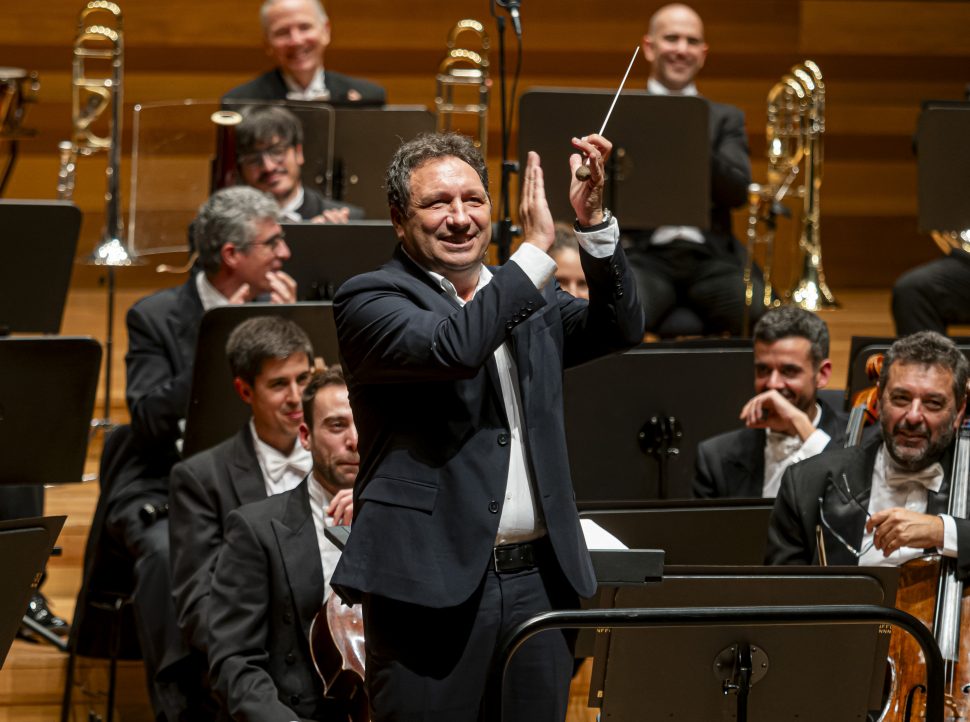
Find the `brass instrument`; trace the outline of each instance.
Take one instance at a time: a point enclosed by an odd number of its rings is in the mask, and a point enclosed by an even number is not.
[[[70,200],[73,194],[78,156],[90,156],[103,151],[107,152],[105,221],[101,241],[88,261],[96,265],[119,266],[131,265],[132,259],[121,240],[122,232],[119,187],[122,117],[123,57],[124,53],[122,12],[118,5],[108,0],[89,0],[79,13],[73,46],[72,97],[72,139],[59,144],[60,166],[58,177],[58,199]],[[95,125],[111,107],[107,134],[96,133]],[[100,73],[89,71],[92,64],[96,66]]]
[[[931,231],[931,237],[944,254],[948,255],[955,250],[970,254],[970,229],[966,229],[961,231]]]
[[[488,75],[489,63],[488,59],[489,39],[483,25],[475,19],[463,19],[456,24],[450,33],[447,44],[448,52],[440,64],[436,77],[436,107],[438,132],[447,132],[453,130],[453,120],[456,115],[475,116],[476,120],[475,144],[484,155],[486,151],[489,92],[491,82]],[[457,47],[458,36],[471,33],[478,37],[480,47],[479,51]]]
[[[0,196],[2,196],[12,173],[18,155],[20,139],[34,135],[35,130],[23,128],[22,125],[27,103],[36,102],[40,85],[37,72],[28,72],[20,68],[0,67],[0,154],[2,169],[0,173]]]
[[[782,203],[789,194],[803,198],[799,244],[802,256],[800,278],[786,295],[788,301],[810,311],[835,308],[839,305],[826,283],[823,270],[820,234],[820,191],[822,179],[825,89],[821,71],[812,60],[796,65],[771,88],[768,95],[766,137],[769,168],[765,185],[753,184],[749,187],[749,210],[747,234],[748,260],[745,269],[746,328],[751,304],[755,302],[751,277],[755,245],[762,244],[766,247],[765,278],[765,296],[759,301],[766,306],[771,305],[770,279],[777,215],[791,215]],[[799,174],[804,176],[796,187]],[[759,234],[758,225],[765,227]]]

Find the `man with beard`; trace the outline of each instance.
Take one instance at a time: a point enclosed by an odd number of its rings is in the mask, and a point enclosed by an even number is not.
[[[311,622],[330,593],[330,579],[341,553],[324,535],[325,527],[350,524],[353,516],[352,490],[359,466],[357,433],[341,369],[332,368],[311,378],[303,396],[303,421],[299,430],[300,445],[312,455],[312,472],[294,489],[233,510],[227,518],[225,542],[214,572],[209,618],[209,657],[212,684],[229,716],[236,721],[348,719],[344,702],[326,698],[311,655],[308,634]]]
[[[969,363],[951,340],[934,332],[922,332],[897,340],[886,354],[878,386],[881,436],[864,445],[830,452],[791,467],[785,473],[772,515],[768,533],[767,564],[817,564],[820,558],[815,528],[821,527],[828,564],[900,565],[929,551],[957,558],[960,578],[970,575],[970,521],[946,515],[951,480],[952,442],[965,412]]]
[[[755,396],[744,405],[739,416],[747,428],[718,435],[699,443],[693,485],[694,496],[701,498],[735,498],[775,497],[784,471],[793,464],[841,444],[846,426],[846,417],[818,398],[817,391],[827,385],[831,372],[828,329],[825,322],[812,313],[794,306],[784,306],[768,311],[754,328]]]

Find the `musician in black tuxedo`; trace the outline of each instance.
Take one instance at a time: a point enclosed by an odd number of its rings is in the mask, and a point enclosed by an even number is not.
[[[158,512],[168,504],[169,473],[179,458],[178,443],[188,404],[198,329],[204,311],[218,305],[244,302],[260,296],[281,304],[295,301],[296,283],[279,269],[290,254],[276,220],[278,207],[273,199],[251,188],[239,187],[218,191],[201,208],[194,222],[201,269],[180,286],[163,290],[137,302],[128,312],[127,396],[132,432],[131,453],[121,462],[107,502],[106,529],[134,558],[133,605],[155,712],[177,718],[191,703],[180,684],[191,677],[178,666],[189,658],[189,648],[179,630],[171,594],[168,520]]]
[[[342,358],[361,441],[361,471],[355,493],[355,528],[334,577],[334,586],[346,600],[363,600],[367,653],[367,682],[373,720],[433,719],[472,720],[479,718],[487,670],[501,632],[537,612],[572,606],[597,588],[580,528],[568,468],[562,410],[562,369],[636,344],[642,337],[642,317],[633,278],[618,242],[619,224],[602,206],[603,163],[612,146],[597,134],[572,143],[590,158],[590,180],[572,180],[571,193],[590,301],[566,295],[553,280],[555,264],[547,254],[555,237],[537,154],[531,152],[523,176],[522,222],[524,242],[502,268],[483,266],[492,227],[485,161],[467,138],[451,134],[422,136],[402,146],[391,161],[385,180],[393,224],[402,243],[383,269],[348,280],[336,294],[335,315]],[[563,719],[573,660],[564,634],[552,633],[530,640],[513,659],[504,720]],[[580,167],[580,156],[571,156],[571,170]]]
[[[735,498],[775,497],[784,470],[793,464],[829,449],[841,446],[844,440],[847,418],[818,397],[818,390],[827,386],[832,366],[829,357],[829,334],[825,322],[813,313],[794,306],[782,306],[768,311],[754,327],[754,378],[755,396],[746,403],[739,414],[746,428],[723,433],[698,444],[693,492],[697,498]]]
[[[949,325],[970,323],[970,253],[956,248],[947,256],[933,260],[909,270],[897,279],[893,287],[892,298],[892,312],[897,335],[902,336],[922,330],[931,330],[945,334]]]
[[[741,334],[744,297],[743,271],[744,251],[732,234],[730,210],[746,203],[751,176],[749,153],[743,113],[733,106],[707,101],[710,110],[709,127],[711,162],[711,197],[710,230],[701,232],[699,228],[667,226],[643,231],[634,236],[630,260],[636,274],[647,330],[656,330],[673,307],[688,307],[699,316],[707,333],[730,332],[735,335]],[[699,95],[694,80],[703,66],[707,52],[702,19],[694,10],[683,4],[671,4],[660,8],[651,18],[649,29],[642,42],[643,52],[651,67],[647,91],[655,95]],[[763,282],[756,276],[754,298],[763,296]],[[753,321],[764,311],[760,303],[752,306]]]
[[[341,554],[323,534],[326,526],[351,524],[353,516],[352,488],[358,472],[357,434],[342,373],[336,367],[313,376],[303,395],[304,420],[300,427],[300,444],[312,457],[312,472],[296,488],[234,510],[227,517],[225,543],[218,558],[212,582],[209,619],[209,654],[212,680],[226,712],[233,720],[259,722],[270,720],[347,720],[344,704],[326,699],[312,660],[308,640],[310,624],[329,593],[329,579]]]
[[[385,102],[385,90],[375,83],[323,69],[324,53],[330,42],[330,22],[319,0],[264,0],[260,14],[267,54],[278,64],[276,68],[228,92],[222,100],[317,100],[334,104],[358,104],[379,105]]]
[[[272,195],[280,206],[280,220],[292,222],[309,221],[320,223],[345,223],[352,219],[357,220],[364,218],[363,209],[354,205],[327,199],[315,189],[302,183],[301,170],[304,163],[303,146],[303,127],[299,120],[287,109],[277,106],[262,106],[246,109],[236,131],[237,168],[242,182]]]
[[[784,475],[770,521],[766,562],[772,564],[817,564],[820,558],[815,529],[821,526],[828,564],[899,565],[929,551],[956,557],[960,578],[970,577],[970,522],[947,514],[954,438],[964,416],[970,365],[952,341],[934,332],[920,332],[896,341],[885,356],[878,387],[881,438],[873,438],[865,445],[828,452],[790,467]]]
[[[180,627],[197,650],[207,653],[210,580],[223,542],[226,515],[235,508],[296,487],[310,470],[311,454],[298,443],[299,427],[303,420],[302,394],[311,376],[313,353],[309,338],[299,326],[286,319],[262,316],[246,320],[231,332],[225,349],[239,397],[252,408],[252,418],[235,436],[172,467],[169,525],[173,590]]]

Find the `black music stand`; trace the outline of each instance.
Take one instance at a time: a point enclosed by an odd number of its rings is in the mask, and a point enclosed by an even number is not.
[[[13,520],[0,522],[0,558],[4,559],[3,589],[0,593],[0,668],[2,668],[14,638],[22,623],[31,595],[38,585],[55,542],[67,517],[59,516]]]
[[[774,504],[774,499],[699,499],[695,500],[661,500],[622,504],[603,502],[580,505],[581,518],[590,520],[615,536],[628,547],[664,549],[667,565],[761,565],[764,559],[769,518]]]
[[[877,625],[738,626],[728,625],[608,631],[598,634],[590,692],[590,706],[600,706],[603,720],[709,720],[734,718],[760,720],[795,719],[856,722],[880,704],[889,638]],[[847,605],[870,604],[893,607],[899,570],[892,567],[754,567],[708,568],[667,566],[662,583],[643,587],[625,587],[614,590],[611,601],[616,608],[652,608]],[[751,659],[746,677],[742,675],[741,659]]]
[[[925,104],[918,121],[917,141],[918,155],[918,172],[919,228],[920,232],[943,231],[970,231],[970,199],[967,192],[967,184],[970,177],[970,102],[941,103],[936,100]]]
[[[22,201],[0,200],[0,230],[6,252],[4,264],[0,264],[0,336],[16,333],[59,333],[80,231],[81,211],[69,201],[50,201],[32,200]]]
[[[681,344],[646,344],[624,354],[607,357],[566,371],[564,393],[565,425],[572,479],[578,501],[629,501],[662,498],[690,498],[697,444],[708,437],[738,427],[738,412],[752,394],[753,354],[749,341],[722,341],[720,346]]]
[[[0,339],[0,480],[0,485],[49,484],[81,482],[101,362],[101,347],[94,339],[75,337]]]
[[[337,363],[339,357],[331,304],[323,302],[284,305],[264,303],[255,303],[217,307],[206,312],[201,322],[193,370],[193,376],[182,447],[183,458],[212,447],[239,431],[251,416],[250,408],[236,395],[225,351],[226,342],[233,329],[246,319],[263,315],[277,316],[293,321],[302,328],[310,338],[316,356],[321,357],[329,364]]]
[[[388,219],[388,207],[386,191],[383,186],[385,173],[389,161],[400,145],[422,133],[435,131],[435,118],[424,106],[389,106],[381,108],[335,107],[335,153],[333,195],[335,199],[362,207],[367,218]]]
[[[356,275],[377,269],[390,260],[399,241],[389,221],[358,221],[347,224],[283,224],[284,234],[292,255],[284,268],[297,282],[299,301],[332,300],[337,288],[346,280]]]
[[[708,229],[710,224],[710,174],[709,107],[707,101],[694,97],[651,96],[644,91],[625,91],[618,99],[605,134],[613,143],[613,154],[607,171],[606,204],[619,218],[624,229],[651,228],[663,225],[682,225]],[[554,218],[558,220],[572,220],[574,212],[568,201],[569,177],[567,157],[574,152],[569,139],[598,131],[614,96],[613,90],[537,88],[522,94],[519,105],[519,165],[524,169],[527,152],[532,149],[542,157],[547,198]]]
[[[293,113],[300,120],[303,130],[303,147],[304,163],[301,169],[301,179],[304,184],[317,189],[326,197],[330,197],[332,192],[332,175],[334,152],[334,109],[328,103],[295,101],[255,101],[223,100],[223,107],[243,113],[246,108],[273,105],[281,106]],[[217,148],[217,154],[223,151]]]

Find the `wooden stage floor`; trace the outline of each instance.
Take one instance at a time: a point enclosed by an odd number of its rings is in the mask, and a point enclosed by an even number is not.
[[[48,647],[16,641],[0,674],[0,722],[17,721],[46,722],[57,718],[64,680],[65,656]],[[58,614],[70,619],[81,576],[82,555],[97,497],[97,482],[50,488],[47,493],[47,514],[67,515],[67,523],[59,542],[64,554],[51,560],[45,590]],[[888,291],[855,290],[838,293],[843,309],[824,314],[832,335],[833,388],[844,388],[850,339],[854,335],[893,335]],[[63,327],[65,335],[89,335],[103,341],[105,333],[105,292],[99,289],[84,288],[71,290]],[[122,286],[118,291],[112,389],[111,419],[119,422],[128,420],[124,405],[124,355],[127,345],[124,323],[125,312],[134,301],[154,289]],[[122,669],[117,721],[138,722],[150,719],[144,692],[143,673],[139,664],[128,664]],[[575,722],[593,718],[583,703],[585,692],[577,688],[569,719]],[[84,684],[96,693],[106,689],[101,668],[97,667],[84,677]],[[100,438],[94,436],[89,451],[87,473],[96,472]],[[77,707],[74,718],[79,722],[88,720],[86,708]],[[103,379],[95,415],[102,412]],[[179,283],[179,278],[170,278],[169,283]]]

